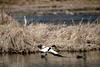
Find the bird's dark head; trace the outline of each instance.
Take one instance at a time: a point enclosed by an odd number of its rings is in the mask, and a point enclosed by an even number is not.
[[[56,45],[52,45],[51,47],[57,48]]]
[[[37,47],[41,49],[42,49],[42,44],[39,44]]]

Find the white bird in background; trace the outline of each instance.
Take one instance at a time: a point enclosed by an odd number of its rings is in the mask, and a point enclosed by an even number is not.
[[[25,15],[24,17],[24,23],[25,21],[24,26],[28,25],[27,24],[27,20]]]
[[[59,53],[52,49],[52,47],[57,47],[54,45],[50,47],[47,47],[40,44],[39,46],[38,44],[39,51],[43,53],[46,53],[40,57],[42,57],[42,58],[47,56],[48,53],[50,53],[54,55],[54,56],[63,57],[63,56],[59,54]]]

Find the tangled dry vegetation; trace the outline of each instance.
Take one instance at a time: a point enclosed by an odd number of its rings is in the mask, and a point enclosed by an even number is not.
[[[97,50],[99,49],[100,51],[100,24],[84,24],[74,25],[66,26],[60,25],[44,24],[35,24],[27,26],[28,27],[21,26],[15,21],[10,19],[12,19],[11,17],[7,16],[8,17],[8,21],[7,19],[6,23],[0,24],[0,52],[3,53],[31,53],[37,51],[38,51],[37,46],[37,45],[41,43],[42,44],[48,46],[55,45],[60,49],[58,50],[65,51],[63,50],[70,51],[82,51],[86,50],[87,51],[93,50]],[[3,18],[6,20],[6,17]]]

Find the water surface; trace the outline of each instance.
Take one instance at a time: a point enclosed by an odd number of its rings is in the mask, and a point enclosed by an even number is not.
[[[26,15],[26,16],[28,23],[28,24],[33,23],[46,23],[59,24],[74,24],[72,23],[77,24],[82,21],[83,22],[85,23],[90,22],[91,23],[97,19],[97,18],[100,19],[99,17],[100,15],[98,14],[92,14],[86,13],[76,14],[70,15],[72,14],[59,13],[61,14],[54,14],[40,15]],[[24,16],[22,15],[17,15],[13,17],[19,22],[22,23],[24,23]]]
[[[41,54],[37,54],[25,55],[26,56],[22,55],[15,55],[17,54],[13,55],[0,55],[0,67],[100,67],[100,52],[99,51],[95,52],[90,52],[86,53],[87,58],[85,59],[78,59],[77,60],[76,55],[78,55],[78,53],[68,53],[66,52],[60,53],[66,56],[66,58],[57,57],[50,54],[46,57],[48,58],[43,58],[39,57],[41,56]]]

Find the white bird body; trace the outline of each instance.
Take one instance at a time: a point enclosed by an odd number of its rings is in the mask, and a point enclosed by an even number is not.
[[[45,55],[46,57],[47,53],[50,53],[56,56],[63,57],[62,55],[61,55],[50,47],[47,47],[42,45],[38,45],[39,51],[46,54]]]
[[[52,48],[49,47],[46,47],[42,49],[39,49],[39,51],[46,53],[45,52],[53,53],[53,54],[58,54],[59,53],[53,50]],[[50,50],[49,49],[50,49]],[[49,51],[48,50],[49,50]]]
[[[38,50],[45,53],[46,52],[48,52],[49,47],[46,47],[44,48]]]

